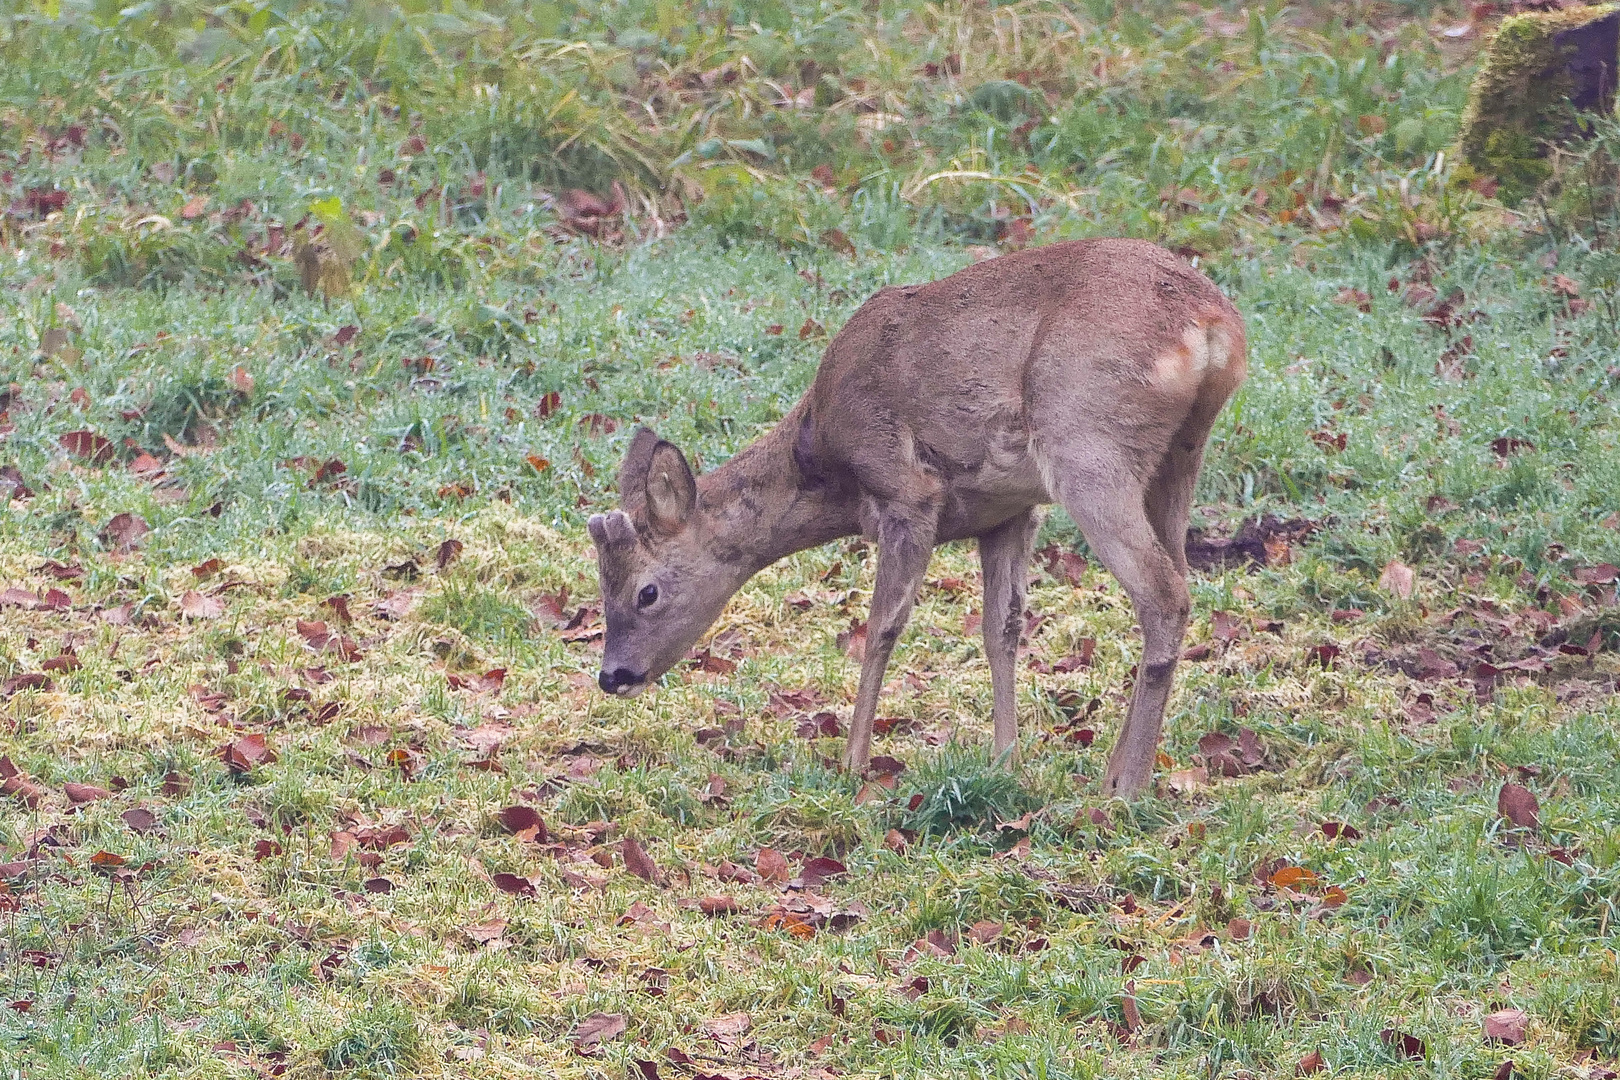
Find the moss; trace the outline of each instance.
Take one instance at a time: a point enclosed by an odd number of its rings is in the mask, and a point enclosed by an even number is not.
[[[1513,204],[1533,192],[1552,173],[1546,150],[1550,144],[1565,140],[1579,128],[1577,114],[1581,105],[1594,104],[1592,87],[1581,79],[1581,32],[1604,20],[1620,20],[1620,4],[1610,3],[1562,11],[1527,13],[1504,19],[1472,84],[1459,139],[1460,157],[1478,171],[1497,177],[1503,200]],[[1611,47],[1607,56],[1608,84],[1596,96],[1604,107],[1610,106],[1616,58]]]

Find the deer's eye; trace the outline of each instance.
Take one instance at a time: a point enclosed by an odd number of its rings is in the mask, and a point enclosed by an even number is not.
[[[656,585],[652,584],[648,584],[642,588],[638,596],[638,606],[645,608],[650,606],[658,600],[659,595],[659,591]]]

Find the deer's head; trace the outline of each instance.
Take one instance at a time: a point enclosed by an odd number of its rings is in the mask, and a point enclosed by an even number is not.
[[[636,431],[618,477],[622,509],[592,516],[587,525],[597,550],[606,633],[599,684],[606,693],[633,697],[681,660],[719,614],[738,585],[737,568],[720,560],[712,549],[697,501],[695,477],[682,451],[645,427]]]

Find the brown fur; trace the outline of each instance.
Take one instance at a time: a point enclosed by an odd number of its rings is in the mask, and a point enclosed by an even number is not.
[[[1097,240],[1057,244],[985,261],[930,285],[883,289],[856,312],[829,345],[812,386],[779,425],[716,471],[694,479],[678,449],[638,430],[619,478],[625,511],[593,517],[607,621],[603,686],[632,695],[679,661],[749,576],[789,553],[860,532],[877,542],[879,558],[865,655],[845,760],[853,769],[866,767],[882,676],[936,543],[970,537],[979,539],[985,591],[984,638],[992,676],[995,748],[1004,753],[1015,744],[1014,663],[1024,601],[1024,580],[1040,504],[1061,502],[1133,600],[1144,633],[1144,655],[1128,715],[1104,776],[1108,791],[1131,798],[1148,783],[1189,608],[1184,543],[1195,481],[1214,418],[1245,377],[1244,329],[1238,312],[1205,277],[1171,253],[1143,241]],[[648,584],[658,587],[656,603],[641,605]]]

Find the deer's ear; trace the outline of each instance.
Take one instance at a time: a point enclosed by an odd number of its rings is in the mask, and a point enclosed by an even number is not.
[[[639,515],[644,500],[649,472],[655,449],[662,442],[652,429],[642,426],[636,429],[618,474],[618,484],[621,503],[634,515]]]
[[[695,478],[686,459],[680,450],[671,443],[659,440],[653,449],[646,476],[645,495],[649,523],[659,532],[668,535],[678,532],[684,527],[696,503]]]

